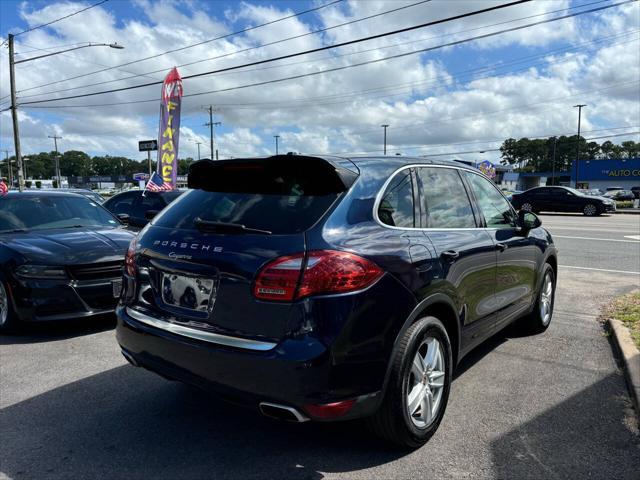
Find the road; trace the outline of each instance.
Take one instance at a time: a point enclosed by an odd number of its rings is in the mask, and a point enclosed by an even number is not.
[[[438,432],[426,446],[412,453],[389,450],[356,424],[282,424],[219,401],[206,394],[126,365],[116,346],[111,321],[40,328],[19,337],[0,337],[0,470],[7,478],[194,478],[360,479],[383,478],[596,478],[637,479],[640,468],[640,439],[634,413],[608,340],[596,319],[602,304],[640,284],[639,243],[627,243],[625,236],[640,233],[640,216],[581,217],[543,215],[542,220],[555,237],[561,252],[556,311],[548,332],[537,336],[522,336],[511,327],[477,349],[459,365],[446,414]]]

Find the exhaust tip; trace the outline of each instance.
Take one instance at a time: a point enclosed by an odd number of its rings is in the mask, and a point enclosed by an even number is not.
[[[267,402],[262,402],[258,405],[262,414],[268,417],[280,420],[299,423],[305,422],[309,420],[309,418],[293,407]]]
[[[121,350],[121,352],[123,356],[127,361],[130,364],[135,367],[139,367],[139,365],[135,359],[127,352],[125,350]]]

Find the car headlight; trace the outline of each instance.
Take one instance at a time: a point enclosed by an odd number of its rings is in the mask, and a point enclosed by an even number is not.
[[[28,278],[55,279],[63,279],[68,278],[64,267],[41,265],[32,265],[28,264],[20,266],[16,269],[16,273],[19,277]]]

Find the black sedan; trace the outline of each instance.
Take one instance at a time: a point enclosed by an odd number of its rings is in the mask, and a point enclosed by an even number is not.
[[[616,208],[615,202],[609,198],[587,195],[582,193],[577,190],[567,187],[553,186],[551,187],[539,187],[528,190],[522,193],[513,195],[511,202],[515,208],[527,211],[532,211],[536,213],[543,211],[550,212],[575,212],[582,213],[587,216],[593,216],[608,212],[614,212]]]
[[[55,191],[21,192],[12,191],[0,198],[0,330],[10,330],[20,322],[57,320],[86,317],[113,312],[121,287],[122,267],[125,254],[134,234],[124,229],[118,219],[96,202],[77,194]]]
[[[103,205],[111,212],[118,217],[124,222],[137,229],[144,227],[148,222],[152,218],[170,203],[181,195],[183,191],[152,192],[147,191],[143,197],[143,190],[131,190],[116,195],[107,200]]]

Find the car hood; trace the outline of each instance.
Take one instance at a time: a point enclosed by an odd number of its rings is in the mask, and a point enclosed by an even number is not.
[[[0,234],[0,243],[24,256],[29,261],[35,263],[39,262],[50,265],[59,265],[82,264],[123,259],[129,244],[135,233],[119,228],[74,228],[72,229],[57,229],[38,231]]]

